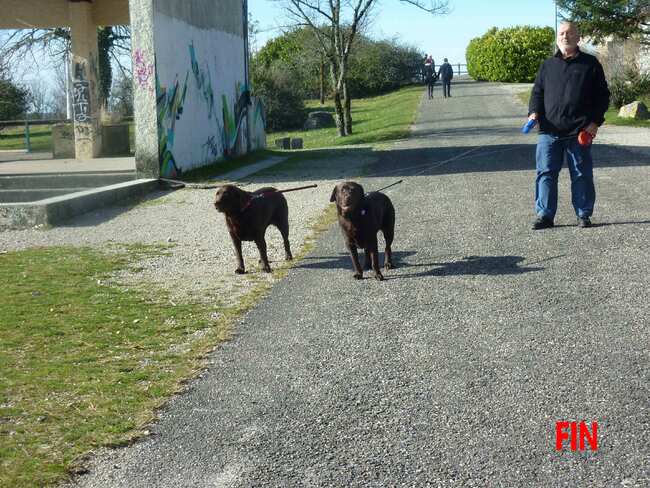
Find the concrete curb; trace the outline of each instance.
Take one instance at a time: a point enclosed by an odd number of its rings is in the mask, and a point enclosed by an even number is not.
[[[25,228],[44,225],[45,226],[58,225],[74,216],[82,214],[104,206],[112,205],[130,198],[143,196],[159,187],[159,181],[155,179],[140,179],[77,192],[32,202],[20,203],[0,203],[0,229],[7,228]]]

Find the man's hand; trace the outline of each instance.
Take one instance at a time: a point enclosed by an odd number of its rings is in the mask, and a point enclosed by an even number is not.
[[[534,112],[530,114],[528,118],[530,120],[537,120],[538,118],[537,114]]]
[[[592,122],[584,128],[585,131],[589,133],[594,137],[597,135],[598,130],[599,126],[595,123]]]

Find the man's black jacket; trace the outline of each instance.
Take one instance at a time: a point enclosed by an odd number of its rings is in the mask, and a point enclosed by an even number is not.
[[[591,122],[601,125],[604,121],[604,115],[608,108],[610,95],[602,66],[594,56],[579,51],[577,56],[568,60],[564,60],[559,50],[556,55],[544,61],[538,72],[529,103],[529,113],[537,112],[541,132],[561,136],[576,134]]]

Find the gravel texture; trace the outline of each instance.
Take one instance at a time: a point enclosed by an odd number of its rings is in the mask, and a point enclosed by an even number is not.
[[[354,280],[339,230],[333,227],[319,239],[315,248],[236,327],[236,337],[211,354],[209,369],[184,393],[171,400],[149,437],[128,448],[100,451],[76,487],[402,486],[465,487],[650,487],[650,394],[649,291],[650,158],[616,145],[597,144],[595,148],[598,200],[593,229],[577,229],[570,201],[566,170],[561,175],[560,206],[556,228],[535,232],[529,229],[533,217],[534,137],[518,134],[527,110],[513,98],[511,86],[457,81],[452,87],[452,99],[423,100],[412,138],[375,153],[362,181],[369,190],[403,177],[406,183],[387,191],[398,209],[394,253],[399,268],[386,272],[387,281]],[[164,260],[159,264],[185,270],[203,266],[227,276],[232,267],[229,245],[219,240],[224,226],[216,224],[201,191],[168,195],[166,205],[134,209],[86,230],[83,225],[54,231],[14,233],[11,241],[22,247],[45,242],[100,242],[97,236],[129,232],[129,242],[174,240],[180,243],[174,265]],[[598,451],[555,451],[556,420],[598,421]],[[292,219],[319,213],[330,189],[323,184],[311,199],[305,196],[303,211],[290,196]],[[294,240],[299,241],[300,221],[293,223]],[[197,271],[193,278],[209,280],[208,272]],[[304,182],[329,180],[315,177]]]

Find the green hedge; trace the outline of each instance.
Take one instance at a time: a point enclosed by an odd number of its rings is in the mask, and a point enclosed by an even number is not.
[[[518,26],[504,29],[492,28],[481,37],[472,39],[467,47],[466,54],[469,75],[476,80],[511,82],[533,82],[541,62],[553,53],[555,36],[554,31],[551,27]]]

